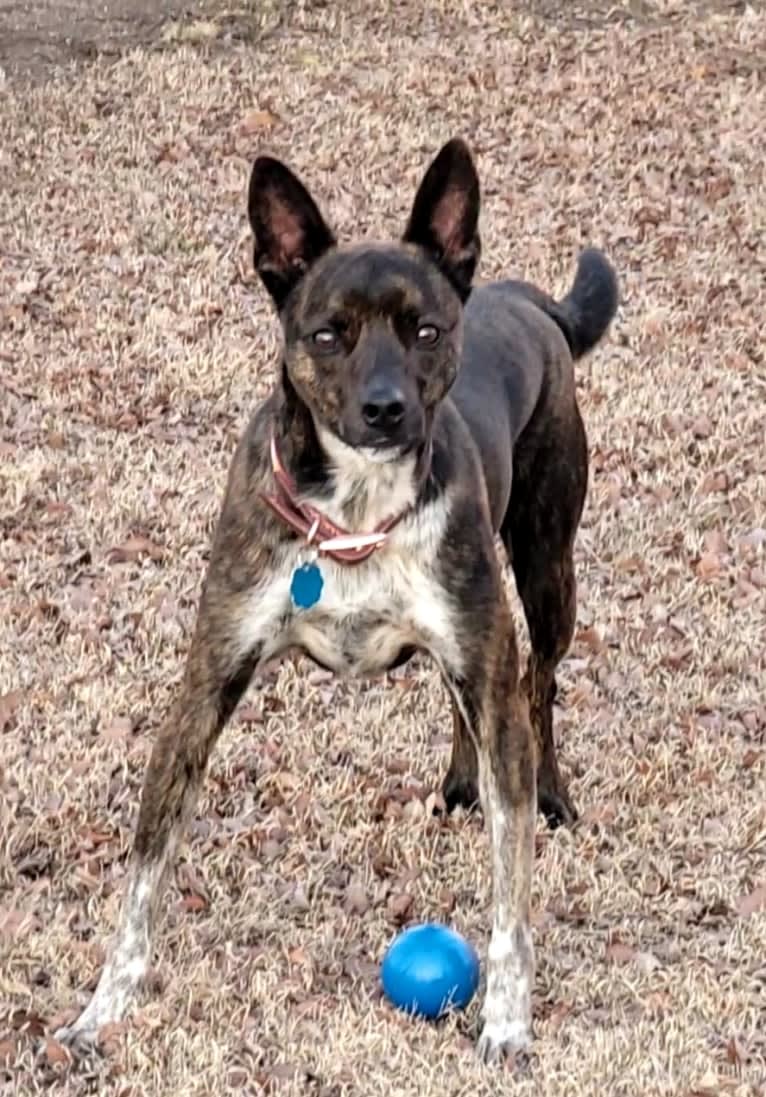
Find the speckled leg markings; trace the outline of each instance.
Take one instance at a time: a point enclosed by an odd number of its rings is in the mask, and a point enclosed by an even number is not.
[[[483,1007],[483,1027],[478,1044],[479,1058],[488,1063],[527,1049],[532,1041],[531,995],[534,978],[534,955],[529,919],[536,811],[535,746],[527,704],[519,688],[518,656],[511,618],[503,593],[499,593],[495,620],[490,623],[490,631],[475,647],[465,675],[450,675],[448,664],[443,664],[446,679],[466,731],[476,747],[480,798],[490,840],[493,886],[493,922],[488,955],[486,996]]]
[[[194,808],[210,753],[224,725],[246,687],[259,656],[255,648],[245,655],[228,638],[232,633],[221,628],[220,620],[236,620],[235,605],[221,598],[217,617],[204,600],[178,700],[158,733],[144,779],[130,875],[122,907],[117,933],[95,992],[86,1009],[73,1025],[58,1031],[57,1038],[82,1054],[96,1043],[100,1026],[123,1019],[137,996],[150,963],[154,922],[167,870],[172,863],[179,839]]]
[[[529,897],[533,856],[534,824],[536,811],[534,786],[526,804],[510,805],[485,758],[480,755],[480,782],[482,803],[490,836],[494,901],[494,917],[488,953],[487,986],[483,1010],[484,1024],[478,1046],[479,1055],[485,1061],[492,1061],[505,1054],[514,1054],[529,1047],[532,1040],[531,994],[534,977],[534,953],[529,923]]]
[[[135,999],[148,969],[151,951],[151,926],[163,865],[156,862],[135,867],[131,876],[122,910],[119,928],[108,959],[89,1005],[73,1025],[56,1031],[56,1039],[83,1051],[96,1044],[100,1027],[108,1023],[121,1020]]]

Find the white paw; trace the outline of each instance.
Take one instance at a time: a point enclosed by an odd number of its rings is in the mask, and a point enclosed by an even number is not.
[[[78,1021],[69,1026],[62,1027],[54,1033],[54,1039],[69,1048],[75,1056],[80,1057],[94,1054],[98,1049],[98,1037],[100,1026],[97,1024],[81,1023],[85,1019],[81,1017]]]
[[[528,1050],[531,1046],[533,1039],[531,1024],[518,1020],[505,1022],[487,1021],[484,1026],[477,1045],[477,1051],[482,1063],[497,1063],[507,1057],[511,1057]]]

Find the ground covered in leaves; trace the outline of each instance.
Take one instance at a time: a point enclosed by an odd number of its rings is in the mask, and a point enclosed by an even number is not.
[[[310,182],[343,235],[390,235],[403,224],[417,180],[442,140],[462,132],[476,151],[484,184],[484,277],[513,272],[563,292],[584,244],[603,245],[620,271],[623,307],[608,342],[579,369],[579,392],[593,451],[591,489],[578,546],[578,636],[563,668],[557,729],[582,821],[574,832],[539,830],[534,900],[537,1050],[525,1073],[503,1072],[502,1085],[524,1095],[766,1093],[766,700],[766,450],[765,446],[766,184],[763,167],[766,12],[754,7],[639,4],[604,20],[512,15],[511,5],[397,4],[306,4],[261,39],[212,48],[216,25],[161,52],[140,50],[31,87],[7,82],[0,119],[0,622],[0,1092],[121,1095],[289,1092],[320,1095],[490,1095],[499,1080],[471,1054],[478,1010],[435,1027],[411,1022],[380,1001],[376,966],[393,932],[416,919],[448,920],[486,950],[490,907],[487,843],[480,819],[430,815],[450,744],[447,703],[434,670],[423,662],[386,681],[347,685],[302,662],[285,666],[249,694],[215,754],[201,807],[167,895],[151,987],[129,1023],[103,1033],[103,1060],[76,1068],[49,1035],[87,1001],[116,915],[143,768],[152,737],[180,674],[228,460],[247,415],[275,378],[278,328],[250,271],[244,195],[249,163],[260,148],[286,157]]]

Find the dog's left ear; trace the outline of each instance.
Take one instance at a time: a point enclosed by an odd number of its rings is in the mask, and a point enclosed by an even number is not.
[[[456,138],[445,145],[430,166],[418,190],[403,241],[420,245],[433,257],[455,288],[463,301],[467,299],[480,253],[480,241],[478,233],[478,221],[480,202],[480,189],[478,175],[470,152],[464,140]]]
[[[316,259],[335,244],[335,239],[311,195],[293,172],[278,160],[264,156],[256,159],[249,180],[248,213],[255,240],[254,265],[278,309],[282,308],[289,293]]]

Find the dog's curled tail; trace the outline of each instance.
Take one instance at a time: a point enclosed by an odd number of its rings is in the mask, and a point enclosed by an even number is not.
[[[574,359],[578,359],[592,349],[605,334],[617,310],[618,304],[618,285],[615,271],[602,252],[593,247],[582,252],[579,258],[574,284],[569,292],[559,304],[566,336]]]

